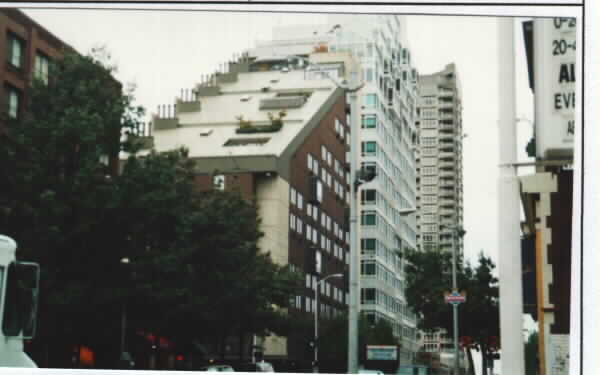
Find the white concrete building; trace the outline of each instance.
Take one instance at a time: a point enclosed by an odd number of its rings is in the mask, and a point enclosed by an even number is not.
[[[359,131],[360,151],[358,157],[362,166],[375,169],[378,175],[374,181],[361,186],[359,193],[360,200],[361,298],[361,311],[371,323],[383,318],[390,323],[401,345],[401,363],[411,363],[419,346],[416,339],[416,318],[407,306],[404,294],[404,281],[402,251],[408,248],[417,249],[417,225],[414,213],[406,216],[401,213],[413,210],[417,206],[416,167],[414,156],[414,146],[416,139],[417,72],[412,66],[402,17],[389,15],[329,15],[327,25],[311,26],[292,26],[275,28],[273,41],[258,43],[256,48],[250,51],[250,56],[285,55],[307,55],[314,51],[349,52],[360,62],[362,77],[348,76],[350,81],[361,80],[366,84],[359,93],[360,103],[361,129],[351,129]]]

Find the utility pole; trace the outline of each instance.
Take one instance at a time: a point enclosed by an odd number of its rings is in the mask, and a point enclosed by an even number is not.
[[[502,374],[520,375],[524,374],[524,347],[522,335],[523,320],[521,251],[520,244],[520,196],[519,185],[515,164],[517,160],[516,149],[515,78],[514,41],[514,22],[512,18],[506,17],[498,20],[499,92],[499,159],[500,165],[498,187],[498,226],[499,232],[498,241],[500,325],[501,333]]]
[[[358,243],[357,206],[357,197],[358,189],[356,172],[358,168],[358,129],[360,128],[358,124],[358,103],[356,91],[349,94],[350,100],[350,122],[351,134],[350,157],[350,179],[352,183],[350,191],[350,257],[348,319],[349,323],[348,332],[348,358],[347,369],[349,374],[356,374],[358,371],[358,327],[360,295],[359,294],[359,256]]]

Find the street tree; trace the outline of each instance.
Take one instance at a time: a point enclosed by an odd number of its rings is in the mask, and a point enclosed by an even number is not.
[[[493,275],[494,263],[481,252],[476,268],[467,263],[463,266],[462,259],[458,256],[457,265],[457,283],[460,291],[466,291],[466,302],[459,305],[459,333],[465,340],[468,358],[473,372],[472,350],[481,351],[484,358],[484,364],[498,350],[499,324],[499,314],[497,278]],[[453,333],[453,323],[452,306],[444,302],[444,293],[451,291],[451,276],[452,259],[451,253],[435,250],[422,252],[416,251],[408,252],[406,256],[407,263],[406,270],[406,296],[408,305],[419,317],[419,328],[425,331],[446,330],[451,337]]]
[[[109,212],[103,209],[111,204],[114,188],[107,177],[116,169],[116,156],[125,145],[119,141],[123,129],[136,127],[144,110],[132,105],[133,92],[125,90],[112,77],[113,70],[102,57],[102,50],[96,50],[86,56],[70,52],[50,65],[48,81],[33,80],[17,119],[4,116],[6,132],[1,135],[0,151],[0,225],[2,232],[15,238],[19,245],[19,258],[38,262],[42,265],[38,339],[33,344],[44,343],[47,358],[53,358],[52,349],[90,340],[96,333],[101,336],[102,318],[91,301],[100,301],[96,296],[108,273],[102,268],[108,255],[117,249],[109,242],[104,224],[108,219]]]

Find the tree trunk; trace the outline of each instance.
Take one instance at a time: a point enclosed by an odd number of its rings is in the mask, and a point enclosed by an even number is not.
[[[469,366],[469,375],[475,375],[475,372],[473,358],[472,351],[471,347],[466,349]]]

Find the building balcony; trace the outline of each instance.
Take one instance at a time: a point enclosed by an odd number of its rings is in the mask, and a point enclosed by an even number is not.
[[[440,208],[439,213],[441,216],[446,216],[453,215],[455,214],[455,210],[451,209],[441,209]]]
[[[440,215],[443,210],[454,210],[455,206],[455,202],[451,200],[445,200],[444,199],[445,203],[441,203],[440,201],[440,207],[441,207],[439,211],[440,213]]]
[[[456,155],[454,152],[443,151],[438,154],[438,157],[441,159],[454,159]]]
[[[441,161],[438,163],[438,167],[441,169],[453,169],[455,166],[455,162],[451,161]]]
[[[454,102],[452,100],[450,101],[439,100],[438,103],[438,107],[442,109],[450,108],[454,108],[455,106]]]
[[[455,135],[456,133],[456,131],[453,125],[451,124],[440,124],[440,126],[438,130],[440,135],[443,134]]]

